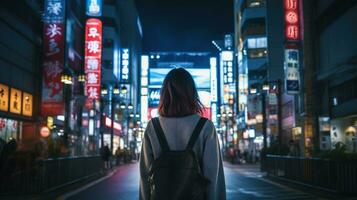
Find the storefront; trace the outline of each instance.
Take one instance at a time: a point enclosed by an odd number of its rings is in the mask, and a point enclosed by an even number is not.
[[[6,142],[7,142],[13,139],[18,140],[16,141],[21,140],[22,136],[22,122],[20,121],[14,120],[12,119],[0,118],[0,139]]]
[[[20,142],[23,138],[28,139],[34,137],[35,127],[35,123],[30,122],[33,114],[33,95],[18,89],[16,89],[4,84],[0,84],[0,138],[3,142],[7,142],[13,139]]]
[[[331,129],[330,133],[331,137],[331,148],[335,148],[337,144],[341,144],[346,145],[346,151],[349,152],[357,153],[357,133],[356,135],[357,127],[357,116],[349,116],[349,117],[333,119],[331,121]]]

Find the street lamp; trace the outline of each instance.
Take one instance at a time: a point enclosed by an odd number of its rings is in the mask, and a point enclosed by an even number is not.
[[[113,89],[113,94],[117,95],[120,94],[120,90],[118,86],[119,85],[115,85]]]
[[[253,87],[250,88],[250,93],[252,94],[256,94],[257,92],[257,88]]]
[[[134,117],[134,113],[131,112],[129,115],[130,118],[133,118]]]
[[[80,83],[84,83],[85,81],[85,74],[81,74],[78,76],[78,80]]]
[[[69,103],[71,98],[71,87],[69,87],[73,84],[72,79],[72,73],[69,68],[65,68],[62,74],[61,75],[61,81],[64,85],[64,93],[65,107],[64,126],[64,131],[63,138],[66,148],[68,148],[68,136],[70,129],[69,125],[70,113],[71,115],[70,107]]]
[[[101,95],[107,95],[108,93],[108,89],[106,87],[102,87],[101,90]]]
[[[122,94],[126,94],[127,92],[127,88],[124,84],[121,88],[121,92]]]
[[[133,106],[130,102],[128,105],[128,109],[131,110],[133,109]]]
[[[262,87],[263,90],[265,91],[269,91],[270,87],[269,83],[266,81],[265,81]]]
[[[72,74],[71,76],[70,72],[66,71],[63,73],[62,72],[61,78],[61,82],[66,85],[70,85],[73,84],[72,79]]]
[[[121,109],[125,109],[126,107],[126,105],[123,101],[120,105],[120,106]]]

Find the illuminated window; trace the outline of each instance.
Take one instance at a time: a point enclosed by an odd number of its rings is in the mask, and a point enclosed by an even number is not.
[[[250,8],[262,7],[265,6],[265,0],[247,0],[247,7]]]
[[[257,38],[249,38],[247,39],[247,43],[248,49],[262,48],[266,48],[267,46],[267,38],[265,37],[261,37]]]
[[[262,48],[258,49],[249,49],[248,54],[249,58],[262,58],[267,56],[267,50],[265,48]]]

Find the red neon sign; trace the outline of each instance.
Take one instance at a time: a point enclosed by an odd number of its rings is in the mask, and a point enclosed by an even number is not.
[[[98,19],[91,18],[87,20],[86,24],[85,39],[85,70],[86,76],[85,89],[85,93],[88,99],[93,99],[98,100],[100,97],[101,70],[101,65],[102,43],[102,22]]]
[[[284,0],[285,16],[285,35],[287,40],[290,40],[295,41],[300,39],[300,33],[299,14],[299,1],[297,0]]]

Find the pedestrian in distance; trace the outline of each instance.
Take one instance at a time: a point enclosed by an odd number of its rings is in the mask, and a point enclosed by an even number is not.
[[[109,145],[105,145],[101,150],[101,156],[104,162],[104,167],[105,169],[109,169],[111,168],[110,161],[110,159],[109,161],[111,155],[110,150],[108,146]]]
[[[148,124],[145,131],[140,158],[140,191],[139,198],[142,200],[170,200],[226,200],[226,192],[223,167],[218,138],[215,127],[212,122],[207,119],[200,116],[203,107],[199,99],[196,87],[192,77],[184,68],[175,68],[168,73],[164,80],[160,95],[160,102],[158,107],[159,117],[152,119]]]

